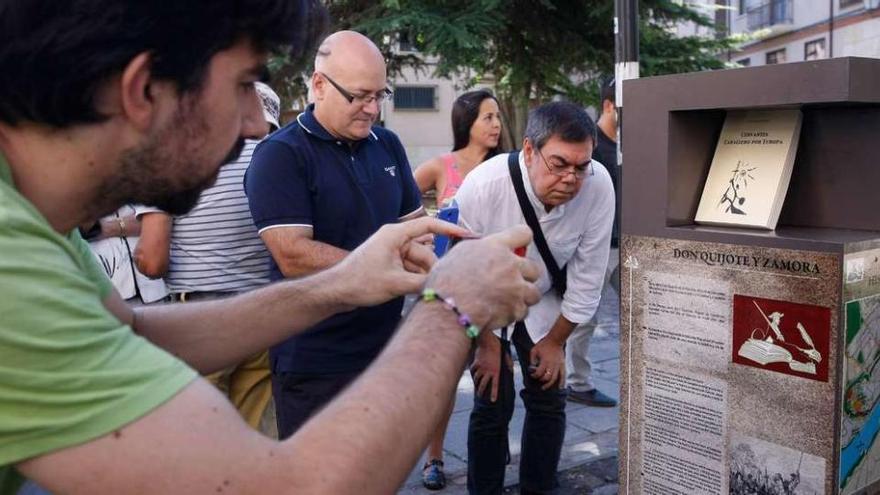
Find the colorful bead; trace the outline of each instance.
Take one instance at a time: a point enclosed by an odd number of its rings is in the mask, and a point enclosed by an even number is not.
[[[479,327],[473,324],[470,319],[469,316],[461,312],[457,307],[453,298],[444,298],[438,294],[434,289],[426,288],[422,291],[421,300],[428,302],[437,300],[441,301],[446,308],[454,312],[457,316],[457,320],[458,324],[465,328],[465,332],[468,337],[472,339],[477,338],[480,333]]]

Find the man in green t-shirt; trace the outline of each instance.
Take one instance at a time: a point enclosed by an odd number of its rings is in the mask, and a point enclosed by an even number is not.
[[[311,493],[392,492],[405,478],[450,400],[471,343],[455,311],[465,312],[479,328],[496,328],[524,316],[527,306],[538,300],[536,265],[514,255],[512,249],[531,242],[527,228],[511,230],[496,237],[462,243],[436,266],[429,248],[418,241],[431,232],[466,237],[464,230],[428,218],[385,227],[334,267],[310,277],[284,282],[228,300],[130,309],[111,287],[75,229],[127,203],[144,203],[177,214],[189,210],[240,140],[257,134],[265,124],[253,85],[263,71],[268,51],[285,45],[295,61],[322,30],[324,13],[317,0],[183,0],[175,2],[100,0],[7,0],[0,7],[0,351],[0,494],[12,493],[26,476],[55,493],[224,493],[234,492]],[[286,442],[271,441],[248,428],[225,398],[196,374],[218,370],[305,329],[336,312],[379,303],[426,286],[437,291],[449,305],[426,295],[376,362],[353,386]]]

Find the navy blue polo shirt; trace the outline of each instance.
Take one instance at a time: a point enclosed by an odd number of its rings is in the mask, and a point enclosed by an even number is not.
[[[366,139],[350,144],[334,137],[321,126],[313,115],[313,104],[292,122],[257,145],[245,177],[245,188],[254,222],[260,231],[285,226],[312,226],[314,240],[348,250],[354,249],[385,224],[393,223],[421,208],[420,194],[404,150],[397,136],[389,130],[374,126]],[[360,371],[367,367],[389,340],[399,322],[402,297],[381,305],[338,314],[272,348],[270,354],[273,371],[309,374],[327,374]],[[270,259],[270,278],[274,281],[283,278],[275,259]]]

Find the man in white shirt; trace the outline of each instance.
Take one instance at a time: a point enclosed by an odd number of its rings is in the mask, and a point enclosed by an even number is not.
[[[510,175],[518,170],[521,175],[528,206],[533,210],[556,264],[568,276],[565,289],[555,290],[550,269],[545,270],[538,282],[542,297],[524,320],[505,330],[504,335],[512,330],[510,340],[499,338],[501,331],[481,336],[471,370],[475,384],[475,401],[468,432],[468,489],[471,494],[501,494],[508,452],[507,436],[515,401],[510,349],[510,341],[515,346],[523,372],[524,388],[520,394],[527,410],[523,429],[520,468],[521,493],[549,493],[557,487],[556,472],[565,430],[565,341],[577,325],[589,321],[598,306],[608,257],[615,202],[612,181],[604,166],[591,158],[596,137],[596,126],[582,108],[567,102],[553,102],[534,109],[529,116],[523,147],[509,169],[509,155],[499,155],[489,160],[470,173],[456,195],[462,225],[481,235],[487,235],[526,222]],[[526,256],[540,264],[545,264],[534,242],[528,246]],[[501,367],[502,354],[506,365]]]

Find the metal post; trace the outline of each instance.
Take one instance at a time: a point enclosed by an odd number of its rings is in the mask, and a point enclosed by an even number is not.
[[[834,44],[833,40],[834,34],[834,0],[829,0],[829,22],[828,51],[827,58],[833,58],[834,50]]]
[[[615,102],[618,112],[618,165],[623,166],[622,148],[623,136],[622,132],[624,113],[624,105],[622,89],[624,80],[639,78],[639,42],[638,19],[638,0],[615,0],[614,32],[616,41],[615,92]]]
[[[615,54],[615,101],[618,113],[617,153],[618,163],[617,175],[618,183],[614,186],[618,193],[617,202],[619,208],[622,204],[621,198],[622,194],[621,180],[623,176],[623,131],[624,105],[622,88],[625,80],[639,78],[639,57],[638,0],[615,0],[614,30],[616,47]],[[627,494],[632,493],[631,477],[632,465],[625,460],[628,464],[626,468],[626,478]],[[627,445],[626,450],[628,454],[632,453],[629,441],[632,435],[627,425]],[[632,411],[632,395],[630,393],[628,411]],[[622,227],[617,230],[622,234]]]

